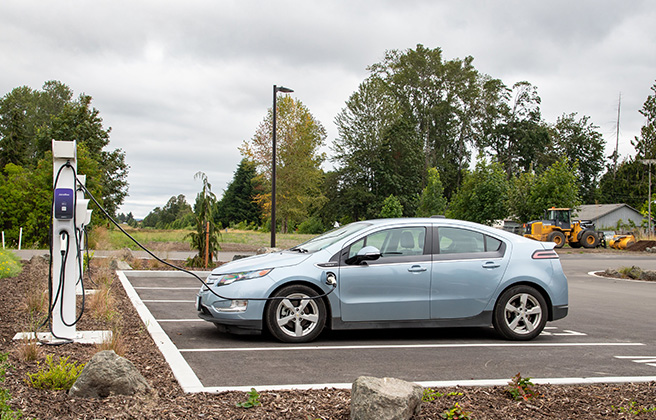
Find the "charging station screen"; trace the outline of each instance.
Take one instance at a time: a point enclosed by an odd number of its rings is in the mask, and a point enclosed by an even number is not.
[[[55,219],[72,219],[74,210],[74,193],[73,189],[61,188],[55,190],[55,194],[54,198],[55,204]]]

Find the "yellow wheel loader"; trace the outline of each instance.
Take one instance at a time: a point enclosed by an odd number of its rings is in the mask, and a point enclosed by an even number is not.
[[[556,243],[556,248],[561,248],[566,242],[573,248],[595,248],[601,244],[600,238],[596,231],[593,223],[589,221],[585,221],[577,220],[571,221],[571,208],[557,208],[553,207],[545,211],[544,219],[532,221],[524,224],[525,232],[524,236],[539,241],[547,241]]]

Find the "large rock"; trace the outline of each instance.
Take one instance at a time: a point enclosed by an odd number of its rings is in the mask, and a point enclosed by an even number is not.
[[[145,379],[130,361],[117,355],[113,350],[106,350],[96,353],[86,365],[77,380],[68,392],[71,397],[79,397],[102,398],[106,397],[112,394],[123,395],[134,395],[150,393],[152,389]]]
[[[351,420],[406,420],[419,413],[423,394],[423,388],[417,384],[393,378],[380,378],[361,376],[352,384],[351,401]]]

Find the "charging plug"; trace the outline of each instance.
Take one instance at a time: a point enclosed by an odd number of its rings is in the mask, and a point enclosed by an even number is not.
[[[64,231],[63,230],[60,234],[60,246],[61,254],[63,255],[67,252],[68,242],[68,233]]]

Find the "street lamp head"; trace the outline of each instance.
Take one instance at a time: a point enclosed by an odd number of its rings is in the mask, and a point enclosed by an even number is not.
[[[283,86],[278,86],[280,87],[276,87],[276,92],[290,93],[295,92],[291,89]]]

